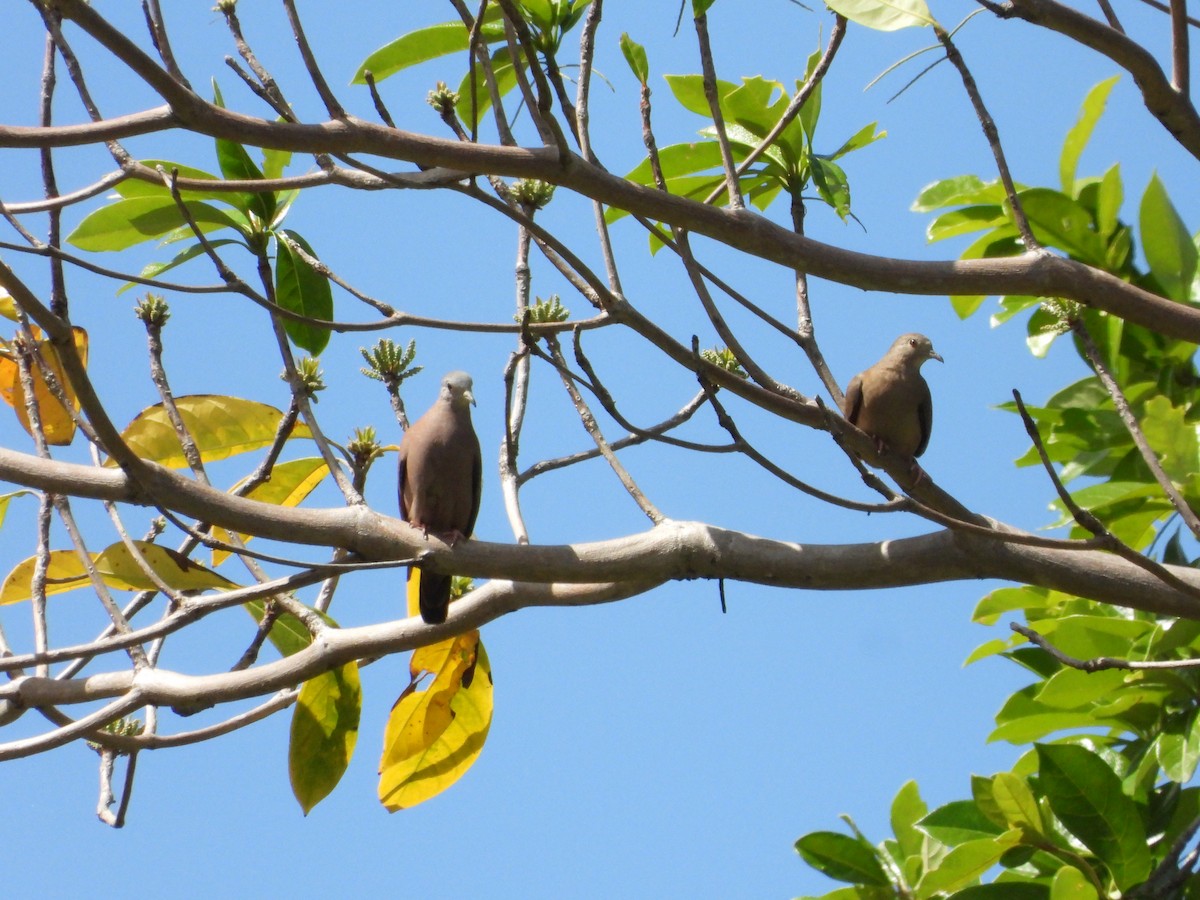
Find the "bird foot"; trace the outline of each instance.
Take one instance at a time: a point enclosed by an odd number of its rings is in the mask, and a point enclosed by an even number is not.
[[[426,540],[428,540],[431,534],[454,548],[458,542],[468,539],[466,535],[458,529],[452,529],[444,531],[435,531],[431,529],[423,523],[412,522],[413,526],[420,529]]]
[[[458,529],[453,529],[439,535],[442,539],[452,547],[455,547],[459,541],[467,540],[467,536]]]

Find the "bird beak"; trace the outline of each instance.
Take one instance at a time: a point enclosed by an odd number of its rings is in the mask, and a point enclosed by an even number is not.
[[[463,397],[470,405],[475,406],[476,402],[472,392],[469,390],[463,392]]]
[[[935,359],[940,362],[944,363],[944,359],[940,354],[935,351],[931,349],[928,358]]]

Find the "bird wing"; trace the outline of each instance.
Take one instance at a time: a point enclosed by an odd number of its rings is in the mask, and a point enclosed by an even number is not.
[[[463,534],[469,537],[473,532],[481,504],[482,482],[482,470],[481,451],[476,437],[474,457],[472,462],[471,483],[471,505],[470,514]],[[475,438],[473,428],[471,438]]]
[[[399,452],[398,475],[398,494],[400,515],[402,520],[409,521],[409,511],[406,499],[407,473],[407,452],[402,442]]]
[[[914,452],[914,458],[922,455],[928,445],[932,428],[932,400],[928,385],[921,378],[922,395],[917,406],[917,412],[920,429],[920,440]]]
[[[852,424],[856,424],[861,409],[863,397],[862,388],[862,379],[861,374],[853,377],[848,385],[843,399],[842,408],[844,417]]]

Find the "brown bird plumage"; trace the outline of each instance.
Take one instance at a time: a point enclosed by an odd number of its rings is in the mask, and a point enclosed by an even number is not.
[[[482,469],[480,445],[471,421],[470,406],[474,404],[472,379],[466,372],[456,371],[444,376],[437,401],[406,432],[399,446],[399,498],[401,518],[428,533],[434,533],[452,543],[471,536],[480,506]],[[411,570],[409,578],[419,578],[419,609],[424,622],[434,624],[445,622],[450,596],[451,576]]]
[[[929,388],[919,370],[927,359],[944,360],[934,349],[930,339],[921,334],[911,333],[899,337],[880,361],[853,378],[847,388],[842,406],[843,414],[848,421],[875,438],[878,443],[894,452],[915,458],[921,455],[927,447],[932,426],[932,403]]]

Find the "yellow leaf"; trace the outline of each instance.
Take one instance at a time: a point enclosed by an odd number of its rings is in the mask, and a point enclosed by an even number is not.
[[[409,808],[446,790],[465,773],[479,756],[490,726],[493,704],[493,690],[490,664],[477,630],[462,636],[417,650],[409,667],[414,679],[393,708],[385,732],[385,744],[380,767],[379,798],[389,811]],[[422,672],[434,672],[433,683],[424,691],[414,690]],[[448,711],[449,718],[446,722],[442,706]]]
[[[142,541],[135,541],[151,569],[171,588],[181,591],[196,591],[235,588],[236,584],[172,550]],[[99,577],[109,588],[132,591],[155,589],[155,585],[143,571],[124,544],[117,543],[91,556]],[[82,563],[74,550],[55,550],[50,553],[46,590],[47,596],[87,586],[90,582]],[[0,606],[30,599],[32,577],[37,557],[30,557],[18,564],[5,579],[0,589]]]
[[[298,506],[324,478],[330,471],[322,458],[305,458],[278,464],[273,468],[270,480],[258,485],[244,496],[248,498],[285,507]],[[218,566],[230,555],[228,551],[214,549],[212,555],[212,565]],[[212,531],[213,538],[226,543],[230,542],[229,532],[215,526]],[[244,479],[230,490],[236,493]],[[240,534],[242,541],[249,540],[249,535]]]
[[[228,589],[238,587],[235,583],[173,550],[143,541],[133,541],[140,551],[150,569],[169,587],[178,591],[201,591],[209,589]],[[97,569],[106,585],[120,590],[153,590],[157,587],[143,570],[124,543],[116,543],[105,549],[98,557],[96,563]]]
[[[352,661],[339,668],[326,672],[305,682],[298,696],[292,719],[289,746],[289,776],[294,794],[306,814],[335,787],[346,770],[357,741],[361,708],[361,687],[357,663]]]
[[[74,437],[76,425],[71,413],[51,392],[39,366],[35,363],[32,367],[31,372],[39,414],[47,444],[64,446],[69,445]],[[32,434],[27,412],[25,394],[22,386],[17,362],[9,356],[1,356],[0,361],[0,398],[13,407],[23,428]],[[37,340],[36,349],[77,413],[79,405],[73,389],[65,375],[57,352],[48,340]],[[85,367],[88,359],[88,335],[83,328],[73,327],[73,338],[76,347]]]
[[[47,596],[72,590],[87,584],[88,579],[83,565],[74,550],[54,550],[49,555],[46,591]],[[30,599],[32,595],[31,582],[37,557],[29,557],[17,565],[8,575],[0,588],[0,605],[12,604]]]
[[[0,294],[0,316],[15,322],[19,320],[16,312],[15,301],[6,291]]]
[[[176,404],[183,422],[195,442],[203,461],[210,462],[268,446],[272,443],[283,414],[280,410],[263,403],[234,397],[214,395],[192,395],[176,398]],[[139,457],[170,467],[184,467],[186,463],[180,442],[161,403],[140,412],[121,435]],[[312,437],[305,424],[297,422],[290,437]],[[112,466],[116,464],[110,459],[104,465]]]

